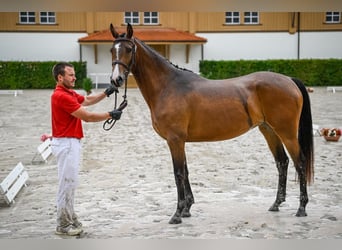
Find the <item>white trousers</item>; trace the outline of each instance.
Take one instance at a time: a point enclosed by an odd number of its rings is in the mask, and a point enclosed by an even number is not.
[[[61,226],[64,227],[74,223],[73,222],[76,217],[74,210],[74,201],[75,191],[78,184],[78,177],[80,161],[81,143],[79,139],[73,138],[53,138],[51,143],[52,149],[52,153],[56,156],[57,160],[58,174],[58,187],[56,205],[57,203],[57,226]]]

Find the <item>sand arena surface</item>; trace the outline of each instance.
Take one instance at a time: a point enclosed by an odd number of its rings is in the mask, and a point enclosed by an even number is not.
[[[183,219],[183,223],[178,225],[167,224],[176,209],[176,191],[170,154],[166,142],[155,133],[151,125],[150,112],[138,89],[128,89],[128,105],[121,118],[111,131],[104,131],[101,123],[84,123],[84,131],[82,163],[80,170],[80,184],[76,194],[75,209],[84,225],[85,233],[80,237],[97,239],[114,238],[152,239],[191,238],[215,239],[222,238],[282,239],[342,239],[342,139],[338,142],[326,142],[321,136],[315,136],[315,183],[308,187],[309,201],[307,208],[308,217],[302,218],[294,217],[298,207],[299,186],[295,181],[295,171],[291,160],[289,168],[287,192],[287,200],[280,208],[280,212],[267,212],[275,198],[278,178],[274,161],[264,139],[258,129],[228,141],[186,144],[186,149],[191,183],[196,203],[192,207],[192,217]],[[51,90],[26,90],[16,97],[12,95],[0,95],[0,180],[2,180],[19,161],[23,162],[30,176],[27,187],[24,187],[10,207],[6,205],[0,195],[0,239],[6,239],[57,239],[61,237],[54,234],[56,214],[55,201],[57,186],[57,172],[55,159],[51,158],[48,163],[31,164],[42,134],[50,132],[50,100]],[[327,92],[325,88],[314,88],[314,92],[310,93],[313,117],[313,123],[325,127],[342,127],[342,92]],[[107,99],[88,109],[95,111],[110,111],[113,105],[113,97]]]

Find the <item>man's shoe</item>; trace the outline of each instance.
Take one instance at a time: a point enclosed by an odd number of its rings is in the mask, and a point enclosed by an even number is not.
[[[75,236],[80,235],[83,231],[83,229],[82,228],[78,228],[73,225],[70,225],[65,227],[57,226],[55,234],[56,233],[58,235],[62,235]]]
[[[77,228],[82,229],[82,225],[83,226],[81,222],[76,218],[75,217],[73,224],[72,225]]]

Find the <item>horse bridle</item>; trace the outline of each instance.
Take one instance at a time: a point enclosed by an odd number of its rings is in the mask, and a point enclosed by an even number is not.
[[[132,57],[130,62],[129,65],[127,65],[119,60],[116,60],[112,61],[112,66],[119,65],[123,66],[125,69],[124,73],[125,77],[125,89],[123,97],[123,100],[119,106],[119,108],[117,108],[117,95],[118,91],[119,90],[115,91],[115,96],[114,109],[116,109],[122,111],[127,105],[127,83],[128,75],[131,70],[132,65],[134,65],[135,61],[135,57],[136,47],[135,43],[131,39],[125,38],[118,38],[114,41],[114,45],[118,42],[123,41],[130,42],[132,45]],[[103,129],[107,131],[109,131],[115,124],[117,120],[115,119],[110,118],[105,121],[103,125]],[[114,81],[111,76],[110,82],[115,86],[113,82]],[[109,127],[105,127],[108,123]]]
[[[136,46],[133,40],[132,39],[124,38],[117,38],[114,42],[114,47],[116,43],[123,41],[131,43],[132,47],[132,57],[130,62],[129,65],[127,65],[119,60],[116,60],[112,61],[112,66],[119,65],[123,66],[126,70],[124,73],[126,78],[126,81],[128,75],[131,70],[132,64],[133,66],[135,62],[135,58]],[[111,83],[113,80],[114,79],[111,79]]]

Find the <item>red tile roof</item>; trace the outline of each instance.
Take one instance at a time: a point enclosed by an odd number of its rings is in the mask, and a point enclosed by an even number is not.
[[[181,43],[189,44],[193,43],[202,44],[207,42],[206,39],[187,32],[179,31],[175,29],[171,28],[134,28],[134,32],[133,36],[134,36],[146,43],[153,44]],[[114,39],[109,29],[93,33],[85,37],[79,39],[78,42],[82,44],[107,43],[113,43]],[[126,32],[126,27],[115,28],[119,34]]]

